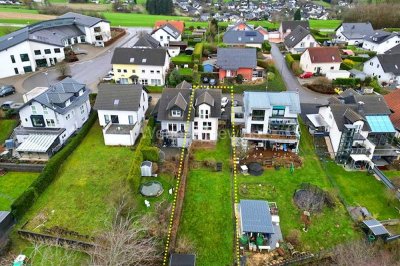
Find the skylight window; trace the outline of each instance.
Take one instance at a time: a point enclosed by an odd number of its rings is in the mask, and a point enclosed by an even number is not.
[[[147,61],[147,59],[145,57],[143,60],[142,58],[142,63],[146,63]]]
[[[133,63],[134,62],[134,58],[130,58],[130,63]]]
[[[119,99],[115,99],[114,101],[114,105],[119,105]]]

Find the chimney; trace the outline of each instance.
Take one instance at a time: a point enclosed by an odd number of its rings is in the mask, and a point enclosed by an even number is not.
[[[357,110],[359,114],[364,115],[364,109],[363,105],[364,107],[364,102],[360,101],[357,103]]]

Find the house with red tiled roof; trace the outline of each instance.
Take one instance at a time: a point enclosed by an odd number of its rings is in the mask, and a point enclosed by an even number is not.
[[[300,62],[300,66],[304,72],[308,72],[324,74],[331,71],[339,70],[342,62],[341,54],[340,53],[339,48],[335,47],[312,47],[314,48],[309,48],[301,55]]]
[[[392,92],[384,96],[384,98],[387,104],[392,112],[390,119],[392,123],[396,130],[396,137],[400,137],[400,89],[397,89]]]
[[[180,31],[182,33],[184,31],[185,27],[185,23],[182,21],[178,21],[170,20],[172,21],[164,20],[160,20],[155,22],[154,30],[160,28],[166,24],[170,24]]]
[[[259,33],[263,35],[264,39],[264,40],[268,40],[269,38],[269,34],[268,30],[260,26],[255,29],[255,30],[259,32]]]

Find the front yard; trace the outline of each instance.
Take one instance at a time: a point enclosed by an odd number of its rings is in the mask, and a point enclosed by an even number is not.
[[[4,144],[4,142],[11,134],[14,128],[17,126],[18,122],[17,120],[9,119],[0,119],[0,145]]]
[[[223,169],[220,173],[203,166],[199,168],[190,170],[187,181],[187,185],[177,243],[186,239],[192,243],[197,257],[197,265],[232,265],[233,261],[233,254],[234,222],[232,215],[232,202],[231,175],[229,163],[230,159],[230,140],[227,136],[223,139],[220,139],[217,144],[216,149],[202,149],[194,152],[194,157],[196,161],[214,161],[223,163]]]
[[[23,193],[38,176],[38,173],[16,172],[9,172],[5,175],[0,177],[0,211],[9,211],[11,206],[12,202]]]

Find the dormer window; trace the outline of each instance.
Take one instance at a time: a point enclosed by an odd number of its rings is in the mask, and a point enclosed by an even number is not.
[[[71,103],[72,102],[68,99],[65,103],[65,107],[68,107]]]
[[[79,96],[82,96],[84,91],[83,90],[82,88],[79,92]]]
[[[181,117],[181,110],[175,109],[173,110],[171,110],[171,116],[174,117]]]

